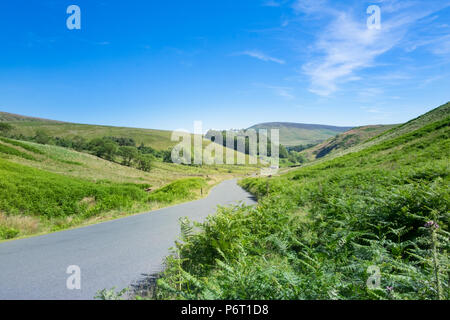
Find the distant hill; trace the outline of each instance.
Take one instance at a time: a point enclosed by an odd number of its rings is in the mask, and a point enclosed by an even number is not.
[[[364,142],[398,125],[369,125],[355,128],[340,134],[302,152],[308,159],[312,160],[316,158],[321,158],[331,153],[338,151],[344,150],[356,145]]]
[[[311,148],[302,151],[303,155],[310,160],[340,156],[347,153],[355,152],[390,139],[412,132],[434,122],[442,120],[448,117],[450,113],[450,102],[449,102],[403,124],[397,125],[385,125],[367,126],[354,128]]]
[[[126,138],[131,138],[135,140],[137,144],[143,143],[147,146],[160,150],[165,150],[170,147],[173,147],[177,142],[171,141],[171,132],[172,131],[123,127],[119,127],[96,125],[80,124],[64,122],[26,116],[3,112],[0,112],[0,122],[6,122],[14,126],[14,133],[26,136],[34,136],[37,130],[42,130],[52,137],[72,138],[76,136],[81,136],[87,139],[100,138],[107,136],[114,136]]]
[[[275,129],[280,129],[280,143],[285,146],[293,146],[313,144],[319,143],[337,135],[338,134],[346,131],[352,129],[352,127],[343,127],[324,125],[282,122],[273,122],[269,123],[265,123],[254,125],[248,129],[268,129],[266,130]]]
[[[63,123],[60,121],[50,120],[41,118],[26,116],[21,115],[12,113],[4,112],[0,112],[0,122],[19,122],[23,121],[34,122],[44,122]]]
[[[401,135],[411,132],[431,123],[444,119],[448,117],[450,113],[450,102],[449,102],[436,108],[420,116],[405,123],[395,127],[385,132],[379,136],[375,137],[373,142],[378,142],[383,141],[394,138]]]

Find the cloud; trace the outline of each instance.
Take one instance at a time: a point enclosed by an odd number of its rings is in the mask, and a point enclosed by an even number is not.
[[[280,5],[281,4],[273,0],[268,0],[264,2],[263,5],[264,6],[275,7],[279,7]]]
[[[291,95],[292,88],[288,87],[274,86],[264,86],[267,88],[272,90],[275,94],[288,100],[291,100],[295,98],[295,97],[292,93]]]
[[[368,113],[382,113],[382,111],[377,108],[370,107],[364,106],[362,107],[361,108],[361,109]]]
[[[239,54],[242,55],[246,55],[263,61],[267,61],[274,62],[280,64],[285,64],[285,61],[280,59],[269,56],[259,51],[255,50],[251,51],[245,51]]]
[[[377,96],[381,96],[384,92],[382,89],[378,88],[366,88],[359,91],[358,94],[361,98],[372,98]]]
[[[327,5],[327,0],[297,0],[292,4],[292,8],[298,13],[303,12],[301,13],[310,14],[317,13],[321,12],[328,11],[331,7]]]
[[[291,100],[295,99],[295,96],[291,93],[293,89],[292,87],[280,86],[276,86],[258,83],[254,83],[253,85],[257,87],[258,87],[271,90],[274,94],[283,98],[287,100]]]
[[[317,58],[310,62],[303,65],[303,72],[309,76],[311,80],[311,86],[310,91],[320,95],[326,96],[336,91],[338,87],[338,83],[352,81],[360,79],[354,74],[358,70],[373,66],[375,58],[391,49],[402,37],[394,32],[383,31],[373,29],[369,30],[356,21],[348,13],[341,13],[328,27],[324,33],[319,36],[319,38],[313,47],[314,50],[319,52],[320,58]]]
[[[262,4],[262,6],[273,7],[280,7],[290,1],[288,0],[265,0]]]
[[[361,18],[361,14],[356,15],[347,7],[345,11],[331,7],[330,2],[323,0],[297,0],[293,6],[295,11],[314,17],[322,18],[325,24],[319,33],[315,34],[315,40],[310,49],[312,57],[309,62],[303,64],[301,71],[310,78],[310,86],[309,91],[320,96],[328,96],[339,90],[341,84],[362,79],[357,73],[363,69],[375,67],[377,58],[401,44],[413,23],[430,15],[448,5],[431,0],[427,3],[432,4],[424,8],[415,1],[379,0],[374,2],[382,7],[382,19],[381,30],[367,29],[366,18]],[[434,51],[437,54],[444,54],[448,52],[448,46],[444,45]]]

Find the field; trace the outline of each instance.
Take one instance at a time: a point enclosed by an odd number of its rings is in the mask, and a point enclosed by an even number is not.
[[[190,166],[154,161],[151,170],[147,172],[102,159],[92,155],[60,147],[10,139],[1,137],[0,145],[0,239],[9,239],[55,231],[88,224],[163,207],[169,205],[198,198],[205,195],[212,186],[225,179],[237,176],[244,176],[255,171],[255,166],[214,165],[206,166]]]
[[[449,299],[449,264],[450,172],[450,104],[446,104],[419,118],[390,130],[364,143],[345,150],[345,154],[326,157],[309,165],[272,178],[246,178],[240,184],[258,197],[259,203],[256,207],[223,208],[202,224],[185,222],[182,226],[183,234],[172,255],[167,258],[165,271],[161,274],[156,287],[149,297],[153,299],[427,299]]]
[[[71,138],[78,136],[90,139],[97,138],[101,138],[107,136],[114,136],[134,139],[139,144],[143,143],[156,149],[161,150],[165,150],[170,147],[174,146],[176,142],[171,141],[171,131],[120,127],[80,124],[68,123],[50,120],[32,118],[0,112],[0,121],[7,122],[13,126],[15,134],[21,134],[25,136],[34,136],[38,130],[42,130],[49,135],[54,137]]]
[[[265,129],[269,130],[274,129],[279,129],[280,140],[280,144],[287,147],[292,146],[316,144],[333,137],[340,133],[344,132],[351,129],[351,127],[340,127],[321,125],[313,125],[297,123],[285,123],[281,122],[279,123],[276,122],[272,123],[268,123],[258,124],[251,127],[248,129]]]
[[[331,153],[344,150],[349,148],[353,146],[359,145],[372,138],[378,136],[384,132],[395,127],[395,125],[373,125],[371,126],[366,126],[354,128],[350,130],[340,134],[330,139],[304,151],[302,153],[307,159],[312,160],[324,157]]]

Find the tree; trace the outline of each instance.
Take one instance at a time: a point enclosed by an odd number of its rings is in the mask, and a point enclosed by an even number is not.
[[[162,154],[163,162],[170,163],[172,163],[171,153],[171,149],[167,150],[160,151],[162,152]]]
[[[280,144],[279,147],[279,157],[282,158],[288,158],[289,155],[287,150],[284,146]]]
[[[152,167],[152,163],[154,159],[155,158],[151,155],[147,154],[138,154],[137,161],[138,169],[149,172],[150,171]]]
[[[118,150],[118,145],[114,142],[98,138],[94,138],[96,139],[91,140],[88,145],[88,149],[92,151],[99,157],[112,161],[114,160],[114,157]]]
[[[131,166],[132,161],[138,158],[139,154],[138,150],[136,147],[128,146],[122,146],[120,147],[119,148],[119,155],[122,156],[123,160],[123,164],[128,165],[126,166]]]
[[[10,132],[13,128],[13,126],[7,123],[0,122],[0,135],[5,135]]]
[[[293,163],[304,163],[306,162],[306,158],[301,154],[298,152],[294,151],[290,151],[288,156],[288,160]]]
[[[80,136],[75,136],[72,141],[72,146],[75,150],[80,151],[87,149],[88,146],[87,145],[86,139]]]
[[[39,130],[41,129],[37,130],[34,139],[35,141],[40,144],[48,144],[51,142],[52,138],[43,130]]]

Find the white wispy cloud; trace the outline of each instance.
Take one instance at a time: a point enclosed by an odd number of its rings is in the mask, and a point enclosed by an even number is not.
[[[264,84],[259,84],[255,83],[254,85],[262,88],[271,90],[274,94],[287,100],[291,100],[295,99],[295,97],[292,93],[293,89],[292,87],[281,86],[277,86]]]
[[[347,13],[340,13],[328,27],[325,32],[321,34],[314,46],[314,50],[321,52],[321,57],[308,63],[303,66],[304,73],[310,76],[312,84],[310,91],[317,94],[326,96],[336,91],[339,82],[346,82],[360,79],[354,74],[358,70],[370,67],[374,65],[375,58],[391,49],[401,38],[401,34],[386,31],[387,26],[384,26],[384,32],[378,30],[365,28],[360,23],[356,21]]]
[[[274,62],[280,64],[285,64],[285,61],[281,59],[275,58],[265,54],[260,51],[256,50],[248,50],[241,53],[239,54],[241,55],[246,55],[263,61],[267,61]]]
[[[278,7],[282,6],[291,0],[265,0],[262,4],[262,6],[274,7]]]
[[[339,10],[332,7],[330,2],[323,0],[297,0],[293,7],[296,11],[313,17],[326,15],[326,26],[316,35],[316,39],[311,48],[312,59],[302,66],[302,70],[310,79],[311,85],[309,90],[318,95],[327,96],[337,91],[340,84],[361,79],[357,73],[361,70],[376,66],[376,59],[401,43],[413,23],[449,5],[430,0],[427,7],[418,6],[416,1],[379,0],[374,2],[382,6],[382,25],[381,30],[367,28],[365,19],[358,18],[351,10]],[[447,53],[447,46],[442,46],[435,53]],[[389,15],[383,15],[389,11]]]
[[[292,8],[296,11],[298,12],[302,12],[308,14],[318,13],[320,12],[329,11],[332,7],[327,5],[327,0],[297,0],[292,4]]]
[[[280,3],[274,0],[268,0],[263,2],[263,6],[275,7],[279,7],[280,5]]]
[[[267,87],[270,89],[272,89],[275,94],[288,100],[291,100],[295,98],[295,97],[291,92],[293,89],[289,87],[288,87],[269,86]]]
[[[372,107],[362,106],[361,109],[368,113],[382,113],[382,111],[380,109]]]

